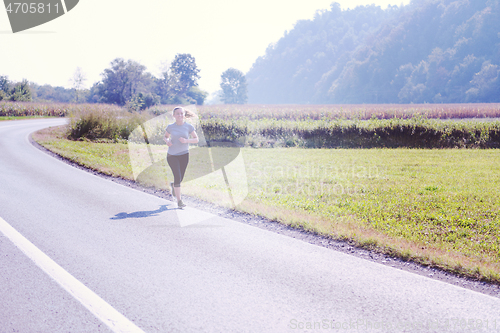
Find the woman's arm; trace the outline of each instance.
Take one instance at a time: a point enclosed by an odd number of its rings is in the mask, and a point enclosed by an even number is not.
[[[169,147],[173,145],[172,144],[170,137],[170,133],[167,131],[166,130],[163,140],[164,138],[164,140]]]
[[[197,135],[196,131],[191,132],[190,134],[192,138],[189,143],[191,143],[195,144],[199,142],[199,139]]]
[[[182,143],[192,143],[194,144],[199,142],[199,139],[197,135],[196,131],[194,131],[190,133],[191,139],[179,138],[179,141]]]

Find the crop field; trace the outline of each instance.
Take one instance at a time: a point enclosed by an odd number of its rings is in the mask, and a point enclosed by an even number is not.
[[[500,118],[500,103],[489,103],[485,104],[383,104],[341,105],[204,105],[195,107],[203,119],[214,118],[227,120],[248,119],[286,119],[293,120],[350,119],[367,120],[375,118],[380,119],[389,119],[393,118],[408,119],[417,116],[433,119],[459,119],[482,118]],[[0,116],[67,116],[74,112],[90,110],[116,111],[124,109],[117,106],[106,104],[80,104],[46,103],[16,102],[0,101]],[[157,115],[173,110],[174,105],[152,106],[147,112]]]
[[[416,106],[396,105],[388,105],[389,112],[383,112],[383,106],[304,106],[261,106],[257,105],[207,106],[198,106],[199,120],[207,140],[237,142],[241,145],[258,148],[262,147],[347,148],[500,148],[500,121],[493,117],[498,117],[500,104],[482,104],[480,105],[420,105]],[[83,106],[68,108],[67,113],[71,120],[68,136],[75,139],[126,141],[132,130],[149,119],[156,117],[161,117],[171,110],[172,106],[155,107],[140,113],[132,113],[114,106],[96,104],[88,107]],[[366,117],[358,117],[363,110]],[[467,115],[477,118],[462,118]],[[445,115],[450,118],[441,119]]]
[[[65,117],[77,112],[87,112],[93,110],[98,110],[107,112],[122,111],[122,108],[113,105],[97,104],[82,104],[48,103],[18,102],[0,101],[0,117],[24,117],[28,116],[35,117]]]
[[[486,104],[373,104],[351,105],[218,105],[196,106],[202,118],[215,118],[228,120],[233,119],[258,119],[267,118],[271,119],[308,120],[357,119],[359,120],[400,118],[407,119],[419,116],[431,119],[454,119],[477,118],[500,118],[500,104],[490,103]],[[150,108],[149,111],[157,115],[173,110],[173,106],[159,106]]]
[[[248,190],[245,200],[238,204],[237,209],[339,239],[349,240],[360,246],[480,279],[500,283],[500,201],[497,194],[500,189],[500,152],[495,146],[480,143],[491,142],[499,125],[496,120],[480,121],[457,117],[447,121],[434,119],[428,114],[424,117],[377,119],[372,115],[366,120],[331,117],[330,123],[355,124],[357,131],[349,132],[354,140],[362,125],[369,129],[382,125],[389,129],[389,124],[401,131],[401,124],[424,124],[427,131],[437,128],[462,142],[449,149],[435,149],[448,145],[412,148],[315,148],[300,144],[301,139],[298,129],[329,124],[325,118],[312,119],[313,106],[208,106],[198,108],[201,125],[207,138],[230,129],[222,139],[244,142],[240,147],[244,161]],[[35,137],[38,142],[52,150],[81,164],[120,177],[134,179],[126,140],[115,138],[97,138],[99,130],[93,129],[95,137],[83,136],[67,139],[73,128],[84,128],[82,120],[85,116],[74,117],[69,129],[53,129],[38,133]],[[227,190],[209,176],[191,180],[183,184],[184,193],[217,203]],[[145,185],[168,189],[168,167],[163,160],[149,170],[152,176],[139,178]],[[456,107],[454,113],[461,115],[482,112],[492,118],[497,117],[498,104],[464,106],[463,110]],[[121,121],[130,116],[129,128],[135,123],[149,119],[172,108],[151,110],[149,115],[121,115]],[[287,125],[299,144],[288,145],[275,126],[280,122]],[[152,144],[151,149],[158,154],[166,154],[165,146]],[[200,164],[194,158],[190,163],[191,172],[195,173]],[[419,109],[438,110],[442,105],[421,105]],[[257,134],[263,144],[250,144],[251,140],[257,140]],[[473,137],[464,138],[464,133],[474,133]],[[331,106],[330,110],[339,110],[340,106]],[[303,117],[307,109],[311,118]],[[101,124],[95,128],[107,128]],[[248,116],[242,110],[254,115]]]

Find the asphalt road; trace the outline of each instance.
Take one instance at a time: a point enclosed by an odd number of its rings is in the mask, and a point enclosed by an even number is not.
[[[74,168],[42,152],[29,143],[28,135],[35,130],[61,124],[63,119],[0,122],[0,332],[229,332],[500,332],[500,299],[368,261],[193,209],[177,210],[172,203]],[[182,227],[178,221],[193,218],[193,224]]]

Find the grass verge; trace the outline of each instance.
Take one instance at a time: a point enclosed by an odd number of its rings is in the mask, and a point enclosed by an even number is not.
[[[347,240],[359,246],[446,270],[462,275],[500,284],[500,213],[498,195],[500,184],[500,150],[432,149],[316,149],[284,148],[263,149],[243,148],[249,191],[247,198],[238,206],[240,210],[338,239]],[[50,128],[34,134],[33,138],[43,146],[82,165],[114,176],[133,179],[128,152],[127,144],[66,140],[61,128]],[[217,189],[208,179],[200,178],[184,184],[184,193],[217,203],[224,189]],[[160,178],[165,174],[166,164],[156,168]],[[158,186],[165,188],[165,178]]]
[[[53,118],[55,117],[47,116],[0,116],[0,121],[19,120],[32,119],[49,118]]]

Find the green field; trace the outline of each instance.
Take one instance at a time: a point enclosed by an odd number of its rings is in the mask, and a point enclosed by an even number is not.
[[[248,182],[249,194],[237,209],[336,238],[350,240],[361,246],[425,264],[439,267],[462,274],[500,283],[500,214],[498,193],[500,189],[500,151],[493,149],[324,149],[282,148],[263,149],[242,148]],[[99,143],[88,141],[71,141],[64,138],[64,132],[55,137],[52,128],[35,136],[37,141],[52,150],[87,166],[117,176],[133,179],[127,145],[122,143]],[[225,189],[214,187],[209,177],[184,184],[184,193],[217,203]],[[161,188],[167,188],[164,174],[168,168],[160,163],[156,169],[158,179],[151,182]],[[195,172],[196,160],[189,165]]]

